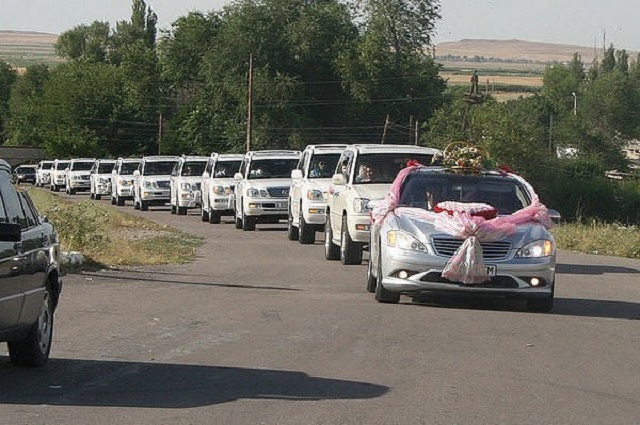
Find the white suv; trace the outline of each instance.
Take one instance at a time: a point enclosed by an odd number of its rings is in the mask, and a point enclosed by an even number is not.
[[[133,174],[138,169],[141,159],[137,158],[119,158],[114,165],[111,177],[111,205],[124,206],[126,200],[133,200],[133,186],[135,180]]]
[[[96,158],[73,158],[70,162],[65,174],[65,192],[70,195],[74,195],[78,191],[90,191],[90,179],[91,171],[96,162]]]
[[[49,185],[51,181],[51,169],[53,165],[53,161],[44,160],[39,162],[36,168],[36,186],[40,187],[44,187],[45,185]]]
[[[69,164],[69,160],[60,160],[56,159],[53,163],[50,173],[50,187],[51,191],[59,191],[61,188],[66,186],[66,176],[65,171]]]
[[[171,174],[170,183],[170,194],[171,214],[186,215],[188,209],[197,208],[201,203],[201,189],[202,177],[209,158],[202,156],[182,156],[179,160]]]
[[[317,231],[323,231],[326,220],[326,207],[329,187],[331,183],[331,179],[340,157],[347,145],[308,145],[303,152],[297,168],[291,172],[292,183],[289,195],[288,230],[288,240],[297,240],[302,244],[314,244]]]
[[[179,156],[161,156],[160,155],[143,157],[138,169],[134,173],[134,208],[143,211],[147,211],[150,205],[164,205],[170,201],[170,180],[172,171],[179,160]]]
[[[233,216],[235,199],[234,194],[235,181],[233,177],[239,170],[244,157],[242,154],[221,154],[213,153],[209,159],[202,177],[202,221],[208,221],[212,224],[219,224],[221,221],[221,216]]]
[[[100,200],[102,196],[110,196],[112,191],[111,184],[112,172],[114,168],[116,161],[112,159],[98,159],[95,163],[91,171],[90,180],[90,198],[93,199]]]
[[[424,165],[431,164],[433,156],[442,154],[438,149],[407,145],[379,145],[351,145],[343,151],[332,180],[328,202],[327,223],[325,227],[325,259],[330,260],[341,260],[342,264],[361,264],[364,245],[369,243],[370,225],[370,212],[375,202],[383,199],[400,170],[407,166],[408,161],[416,161]]]
[[[286,219],[288,215],[288,198],[291,182],[291,171],[296,168],[300,157],[300,151],[274,150],[266,150],[262,151],[250,151],[245,154],[239,173],[235,173],[235,228],[247,231],[255,230],[256,222],[267,223],[276,223],[281,219]]]

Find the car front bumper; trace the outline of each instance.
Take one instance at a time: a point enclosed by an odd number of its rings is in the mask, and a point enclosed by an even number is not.
[[[195,208],[201,205],[201,195],[199,191],[191,191],[187,192],[178,192],[178,206],[185,208]]]
[[[121,186],[117,186],[116,189],[116,194],[119,198],[128,199],[133,199],[133,190],[132,186],[127,186],[125,187]]]
[[[489,282],[478,284],[466,284],[450,281],[442,277],[441,274],[449,258],[434,256],[429,254],[394,248],[383,250],[382,267],[382,284],[386,290],[412,295],[431,292],[466,293],[528,297],[547,297],[552,295],[555,282],[555,257],[546,257],[531,259],[514,259],[497,261],[485,260],[486,265],[496,266],[496,274]],[[406,272],[408,276],[404,278],[399,277],[400,272]],[[534,287],[531,282],[535,278],[540,283]]]
[[[248,216],[273,216],[286,217],[288,214],[288,204],[289,206],[288,198],[254,198],[250,199],[244,199],[244,213]]]
[[[70,180],[68,185],[71,189],[80,190],[89,190],[90,188],[90,183],[89,181],[79,180]]]
[[[140,192],[140,198],[142,201],[155,202],[170,202],[170,190],[144,190]]]
[[[109,184],[98,184],[94,186],[95,190],[95,194],[100,195],[110,195],[111,193],[111,185]]]
[[[323,202],[307,202],[305,205],[303,202],[302,210],[302,214],[306,223],[311,224],[324,225],[326,222],[326,218],[327,204]]]
[[[233,194],[229,196],[209,196],[210,208],[213,211],[234,211],[235,197]]]
[[[363,243],[369,243],[370,236],[370,232],[371,218],[369,213],[353,213],[347,216],[347,223],[350,236],[353,241]]]

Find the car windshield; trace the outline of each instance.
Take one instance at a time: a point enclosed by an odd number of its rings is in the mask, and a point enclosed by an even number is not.
[[[20,167],[16,168],[16,173],[20,174],[24,174],[24,175],[28,174],[30,175],[35,174],[35,169],[34,169],[30,167]]]
[[[340,153],[336,153],[334,154],[317,154],[312,157],[311,162],[309,168],[309,178],[331,178],[336,168],[338,161],[340,157]]]
[[[290,178],[292,169],[295,169],[299,161],[297,158],[289,158],[279,159],[271,158],[269,159],[255,159],[251,161],[248,178],[251,179],[280,178]]]
[[[120,171],[120,175],[132,175],[134,171],[138,169],[139,167],[139,162],[123,162],[121,165]]]
[[[374,154],[362,154],[358,156],[355,169],[354,183],[392,183],[400,170],[404,168],[409,161],[415,161],[426,165],[431,164],[432,158],[431,154],[392,153],[376,153]]]
[[[220,160],[222,161],[217,161],[213,169],[212,175],[215,177],[225,178],[229,178],[233,177],[235,173],[239,172],[240,166],[242,162],[241,160],[230,160],[224,161]]]
[[[42,167],[42,169],[51,170],[49,169],[53,168],[53,162],[43,162]]]
[[[158,175],[171,175],[172,171],[176,164],[177,160],[171,161],[149,161],[145,162],[144,168],[142,174],[149,176]]]
[[[59,162],[58,161],[57,168],[54,163],[54,169],[59,170],[64,170],[69,166],[69,162]]]
[[[114,163],[100,163],[98,167],[98,169],[97,173],[100,174],[110,174],[114,167]]]
[[[489,204],[498,210],[498,214],[510,214],[529,205],[530,201],[529,195],[520,183],[513,179],[498,176],[446,174],[424,173],[412,173],[406,179],[401,189],[399,205],[432,210],[434,205],[440,202],[449,201]]]
[[[70,171],[87,171],[92,169],[95,163],[94,161],[85,161],[81,162],[75,162],[71,164]]]
[[[182,169],[182,176],[202,176],[202,175],[207,164],[207,161],[187,161],[184,165]]]

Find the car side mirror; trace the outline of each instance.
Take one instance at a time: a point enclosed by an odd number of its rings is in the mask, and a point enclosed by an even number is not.
[[[291,171],[291,178],[294,179],[302,179],[303,177],[302,171],[298,169],[295,169]]]
[[[210,174],[209,173],[205,171],[204,173],[203,171],[202,177],[203,179],[207,179],[210,178]]]
[[[69,167],[67,167],[67,169],[66,167],[64,171],[67,172],[69,171]]]
[[[243,177],[241,173],[235,173],[234,175],[234,179],[237,180],[242,180]]]
[[[346,184],[346,180],[343,174],[334,174],[332,178],[332,184],[335,185],[344,185]]]
[[[140,171],[138,170],[134,170],[133,175],[135,177],[140,177]]]
[[[556,210],[552,209],[548,209],[548,212],[549,216],[554,223],[556,223],[560,222],[561,218],[561,214]]]
[[[0,241],[5,242],[21,242],[21,237],[22,230],[20,224],[10,223],[0,223]]]

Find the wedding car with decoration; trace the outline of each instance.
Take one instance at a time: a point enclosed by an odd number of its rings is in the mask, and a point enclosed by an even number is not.
[[[373,209],[367,287],[379,302],[397,303],[402,295],[419,298],[435,293],[450,293],[524,298],[530,311],[550,311],[553,305],[555,278],[556,244],[552,234],[548,231],[557,212],[547,209],[540,201],[531,185],[523,178],[507,169],[484,169],[479,154],[475,163],[468,155],[465,159],[460,153],[475,151],[472,146],[451,157],[445,149],[444,165],[440,167],[426,167],[415,162],[400,172],[391,187],[388,196]]]
[[[235,185],[235,228],[247,231],[255,230],[256,223],[276,223],[281,219],[287,218],[289,192],[291,184],[291,172],[298,164],[300,157],[300,151],[282,150],[266,150],[262,151],[250,151],[246,153],[238,173],[234,175]]]
[[[75,195],[77,191],[90,191],[91,183],[91,171],[96,162],[96,158],[72,158],[70,161],[68,166],[65,171],[65,192],[70,195]]]
[[[28,193],[19,191],[11,184],[10,165],[0,159],[0,342],[7,342],[10,360],[15,366],[43,366],[49,358],[52,341],[54,316],[62,286],[59,269],[59,242],[57,232],[48,220],[40,216],[34,206]]]
[[[133,200],[133,191],[135,179],[134,177],[134,173],[139,167],[141,159],[137,158],[122,158],[122,157],[115,161],[111,177],[111,205],[124,206],[126,200]]]
[[[326,145],[309,145],[304,149],[297,167],[291,174],[292,182],[289,197],[288,228],[288,240],[297,240],[302,244],[314,244],[316,237],[316,232],[323,231],[326,220],[326,207],[329,187],[331,183],[331,179],[341,154],[348,145],[338,145],[328,144]]]
[[[179,160],[179,156],[169,156],[154,155],[143,157],[141,161],[138,169],[134,171],[133,196],[134,209],[138,209],[142,211],[147,211],[150,205],[159,206],[164,205],[170,201],[170,180],[172,172]]]
[[[90,173],[90,198],[93,199],[100,200],[102,196],[107,196],[111,195],[112,188],[111,186],[112,172],[116,163],[116,161],[112,159],[98,159],[95,163]]]
[[[234,209],[235,199],[234,194],[235,182],[233,177],[239,170],[244,157],[242,154],[224,154],[212,153],[206,166],[202,178],[202,204],[201,215],[202,221],[207,221],[212,224],[220,224],[222,216],[234,216]]]
[[[201,205],[201,191],[202,175],[210,157],[198,156],[181,156],[171,174],[170,183],[170,196],[171,214],[186,215],[188,209],[192,209]]]
[[[342,264],[361,264],[363,251],[369,241],[370,219],[370,212],[374,204],[383,199],[398,172],[410,161],[417,161],[428,165],[434,156],[442,153],[438,149],[408,145],[396,145],[368,144],[366,145],[350,145],[342,153],[333,176],[327,201],[327,219],[325,227],[325,259],[330,260],[341,260]]]

